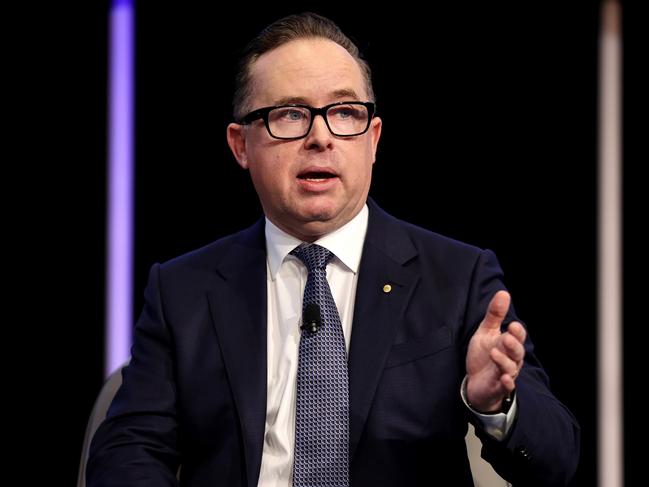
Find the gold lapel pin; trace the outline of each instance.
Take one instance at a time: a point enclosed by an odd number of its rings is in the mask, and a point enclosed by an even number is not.
[[[383,292],[386,293],[390,293],[392,289],[392,286],[389,284],[385,284],[383,287]]]

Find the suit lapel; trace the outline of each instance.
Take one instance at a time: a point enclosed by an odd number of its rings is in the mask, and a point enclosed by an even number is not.
[[[218,265],[218,274],[214,286],[208,293],[210,308],[242,428],[248,485],[254,487],[260,471],[266,412],[267,330],[266,258],[264,231],[264,221],[260,220],[257,224],[241,234],[231,247],[230,251]]]
[[[242,428],[248,485],[255,487],[260,472],[266,414],[267,366],[267,324],[266,255],[263,218],[258,223],[235,238],[228,252],[217,265],[217,274],[213,287],[208,293],[210,308]],[[411,240],[397,221],[385,213],[370,199],[368,205],[370,212],[368,226],[359,273],[349,357],[350,409],[350,460],[356,450],[398,325],[401,321],[419,275],[403,265],[418,255]]]
[[[416,256],[416,250],[410,239],[396,220],[383,212],[372,200],[367,200],[370,212],[367,232],[359,272],[352,330],[349,358],[350,408],[350,460],[352,460],[360,439],[383,368],[393,342],[395,332],[404,315],[406,307],[419,276],[418,274],[405,268],[404,264]]]

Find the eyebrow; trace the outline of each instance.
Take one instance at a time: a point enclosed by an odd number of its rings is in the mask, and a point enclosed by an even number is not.
[[[341,89],[335,91],[330,94],[330,99],[346,99],[350,101],[356,101],[360,99],[356,92],[351,89]],[[300,104],[309,105],[309,102],[307,98],[290,96],[281,98],[275,102],[275,106],[285,105],[290,104]]]

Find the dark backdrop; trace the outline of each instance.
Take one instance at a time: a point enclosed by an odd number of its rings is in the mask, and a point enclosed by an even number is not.
[[[497,252],[520,317],[525,320],[556,394],[573,410],[582,427],[582,460],[574,486],[595,485],[596,319],[597,1],[558,7],[542,2],[493,6],[464,5],[428,7],[426,13],[414,4],[355,8],[348,2],[265,7],[207,7],[204,2],[139,1],[137,7],[137,165],[135,299],[134,320],[139,314],[149,266],[207,243],[255,221],[261,212],[247,174],[238,168],[225,143],[225,128],[230,119],[232,66],[245,41],[278,16],[310,8],[333,19],[356,40],[373,67],[378,107],[384,126],[371,194],[389,213],[433,230]],[[42,339],[42,366],[29,375],[28,388],[47,391],[47,413],[38,412],[48,439],[35,442],[55,459],[56,470],[46,472],[67,484],[74,482],[86,419],[102,381],[104,266],[107,2],[89,2],[72,17],[41,12],[25,63],[37,65],[33,82],[43,93],[34,96],[44,116],[33,126],[46,135],[32,139],[39,170],[35,187],[36,219],[28,223],[34,227],[39,258],[32,263],[45,278],[49,299],[24,311],[36,314]],[[627,177],[633,222],[640,221],[640,185],[636,168]],[[637,129],[625,138],[628,158],[642,150]],[[627,72],[636,75],[640,48],[627,51]],[[629,15],[627,29],[637,35],[639,22]],[[642,89],[637,81],[628,85],[627,98]],[[627,315],[640,310],[636,300],[627,303]],[[627,346],[637,351],[640,346],[627,334]],[[638,246],[629,246],[626,254],[639,257]],[[640,275],[636,267],[629,264],[629,274]]]
[[[578,417],[583,429],[583,466],[574,485],[594,485],[595,456],[595,379],[596,205],[597,9],[583,6],[552,9],[545,4],[497,6],[434,6],[428,14],[414,4],[373,8],[355,7],[347,2],[316,7],[318,12],[331,17],[353,36],[372,65],[378,108],[384,124],[371,195],[392,214],[446,235],[494,250],[500,260],[519,315],[526,321],[542,362],[549,371],[554,391]],[[273,20],[297,9],[280,7],[225,9],[161,7],[159,2],[140,2],[138,25],[138,168],[136,286],[139,306],[149,266],[189,250],[253,222],[261,213],[247,174],[238,168],[225,143],[225,128],[230,119],[232,66],[244,42]]]

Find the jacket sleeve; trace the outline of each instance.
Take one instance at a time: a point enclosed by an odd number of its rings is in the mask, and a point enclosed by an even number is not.
[[[580,434],[579,426],[571,413],[553,394],[550,389],[548,376],[534,354],[534,348],[528,333],[525,345],[526,353],[524,365],[516,381],[517,415],[511,429],[502,441],[497,441],[480,429],[476,421],[476,431],[483,444],[482,457],[489,462],[500,475],[514,485],[537,486],[565,486],[574,475],[578,463]],[[499,289],[504,289],[502,271],[494,253],[486,249],[480,254],[475,267],[467,301],[465,316],[466,329],[470,331],[466,338],[466,344],[482,320],[490,300]],[[503,329],[512,321],[520,321],[511,305],[508,314],[503,323]]]
[[[176,388],[174,374],[172,336],[165,321],[160,286],[160,266],[156,263],[151,270],[145,293],[145,305],[135,328],[131,359],[129,365],[123,369],[123,382],[108,410],[107,417],[95,434],[90,448],[86,477],[87,487],[148,486],[177,486],[176,476],[180,462],[176,404]]]

